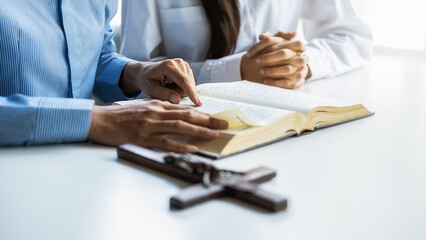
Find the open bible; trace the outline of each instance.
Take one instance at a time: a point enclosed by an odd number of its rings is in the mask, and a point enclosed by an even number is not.
[[[227,120],[229,124],[228,130],[221,130],[219,138],[212,140],[206,140],[194,138],[187,138],[179,137],[178,140],[196,145],[201,153],[217,158],[243,151],[295,135],[299,135],[306,131],[313,131],[319,128],[330,126],[358,119],[374,114],[361,104],[323,97],[297,91],[278,88],[246,81],[236,81],[238,82],[201,84],[196,87],[204,105],[196,107],[199,111],[209,113],[212,117]],[[194,105],[187,97],[180,102],[185,105]],[[117,104],[130,104],[142,100],[125,101]]]

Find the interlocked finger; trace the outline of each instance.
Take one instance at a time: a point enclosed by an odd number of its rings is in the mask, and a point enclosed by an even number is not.
[[[290,49],[296,52],[304,52],[306,48],[306,45],[301,41],[291,41],[287,42],[279,43],[273,46],[272,48],[277,50],[280,49]]]
[[[290,65],[283,65],[285,66],[269,67],[265,67],[260,70],[262,75],[266,78],[278,79],[285,78],[289,75],[290,75],[298,71],[298,68],[294,66]]]
[[[270,36],[263,39],[259,42],[255,44],[251,47],[247,53],[248,56],[250,57],[254,56],[260,52],[264,50],[264,49],[282,42],[286,41],[288,41],[284,39],[279,37],[274,37]]]
[[[256,59],[256,62],[260,64],[274,64],[272,63],[288,60],[296,56],[296,52],[292,51],[294,50],[286,49],[281,49],[276,51],[264,54],[260,56]]]
[[[289,59],[273,61],[272,60],[267,62],[262,62],[262,65],[268,67],[278,66],[287,65],[291,65],[300,68],[308,64],[309,60],[308,56],[302,55],[304,56],[299,56],[293,57]]]

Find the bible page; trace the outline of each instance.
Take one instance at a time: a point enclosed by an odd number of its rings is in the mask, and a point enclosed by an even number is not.
[[[355,105],[356,103],[350,102],[314,95],[293,90],[284,89],[246,81],[235,81],[237,82],[219,83],[210,83],[198,85],[197,89],[200,95],[209,97],[216,98],[262,106],[286,110],[296,111],[306,115],[311,109],[321,106],[328,106],[341,107]]]
[[[200,97],[204,105],[196,107],[189,98],[183,98],[180,104],[185,105],[193,106],[198,110],[205,113],[212,114],[216,114],[225,112],[229,114],[234,114],[230,117],[242,119],[242,124],[249,122],[250,123],[245,125],[258,126],[265,126],[271,124],[280,118],[288,114],[294,113],[291,111],[261,106],[254,105],[226,100],[208,97],[204,96],[200,96]],[[240,110],[244,115],[237,115],[240,114]],[[249,119],[245,120],[244,116]]]

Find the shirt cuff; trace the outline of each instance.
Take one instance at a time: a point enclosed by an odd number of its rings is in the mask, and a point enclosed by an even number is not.
[[[324,78],[331,77],[331,71],[328,64],[324,63],[327,59],[323,52],[320,50],[314,47],[308,45],[304,53],[302,54],[308,56],[309,58],[308,64],[311,71],[312,76],[308,80],[308,81],[313,80]]]
[[[81,142],[86,140],[90,129],[91,115],[92,109],[94,104],[94,100],[86,99],[56,98],[42,98],[39,104],[35,129],[35,135],[33,141],[28,144],[60,143],[65,142]]]
[[[228,82],[241,80],[241,70],[240,72],[241,59],[245,52],[235,54],[228,56],[215,60],[207,60],[201,69],[199,76],[197,80],[197,84],[205,83],[218,82]]]
[[[122,56],[117,54],[117,56],[111,59],[107,66],[104,70],[100,76],[98,76],[95,83],[98,87],[97,92],[101,94],[101,99],[105,102],[112,102],[120,100],[128,100],[129,98],[123,93],[122,89],[118,86],[121,76],[123,70],[126,65],[130,62],[134,62],[135,60]],[[140,93],[138,93],[134,96],[136,96]]]

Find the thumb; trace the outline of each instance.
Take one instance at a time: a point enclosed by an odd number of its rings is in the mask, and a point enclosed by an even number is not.
[[[276,37],[279,37],[283,38],[287,40],[291,40],[296,36],[296,32],[277,32],[279,33],[275,34]]]
[[[179,93],[171,89],[161,85],[158,81],[153,81],[148,92],[146,94],[153,98],[159,99],[161,100],[168,101],[171,103],[177,104],[180,103],[181,98]]]
[[[260,41],[267,37],[269,37],[273,36],[272,33],[268,32],[270,31],[267,31],[263,32],[263,33],[259,35],[259,39]]]

